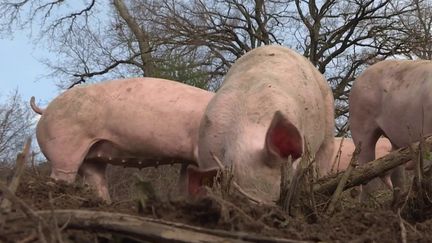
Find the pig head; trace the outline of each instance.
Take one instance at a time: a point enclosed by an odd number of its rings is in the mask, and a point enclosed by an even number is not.
[[[307,142],[311,153],[315,156],[318,164],[329,163],[333,150],[333,130],[334,126],[333,107],[333,97],[330,89],[325,79],[309,61],[302,56],[287,48],[280,46],[264,46],[252,50],[236,61],[227,74],[222,85],[207,107],[200,126],[199,137],[199,149],[198,170],[205,172],[220,169],[212,157],[212,153],[223,162],[225,166],[233,166],[235,179],[242,188],[252,195],[265,201],[275,200],[279,196],[280,172],[280,163],[286,161],[290,155],[294,161],[302,157]],[[189,190],[193,193],[199,185],[189,183]],[[189,181],[200,181],[191,177]]]
[[[432,61],[413,61],[391,60],[380,62],[368,68],[355,80],[349,99],[350,125],[353,139],[357,147],[361,142],[361,150],[359,156],[359,163],[366,163],[375,159],[375,145],[379,137],[383,135],[389,139],[394,149],[407,146],[411,143],[417,141],[423,136],[432,134],[432,114],[430,111],[432,107],[432,101],[431,97],[432,89]],[[403,189],[403,169],[400,167],[392,171],[391,178],[394,186]]]
[[[99,196],[108,201],[110,200],[105,175],[107,164],[119,165],[140,168],[175,162],[195,163],[199,124],[207,104],[213,96],[213,93],[174,81],[152,78],[130,78],[132,79],[117,80],[85,86],[75,87],[65,92],[53,100],[44,111],[34,104],[34,97],[31,104],[35,111],[42,114],[37,126],[37,139],[42,152],[51,163],[52,167],[51,178],[74,182],[77,172],[81,173],[89,184],[96,188]]]

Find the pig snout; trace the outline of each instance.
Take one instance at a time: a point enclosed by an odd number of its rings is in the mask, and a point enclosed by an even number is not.
[[[211,187],[218,172],[218,170],[202,171],[200,171],[196,168],[192,166],[189,166],[187,170],[187,190],[189,195],[193,197],[198,196],[202,196],[206,194],[204,188],[202,187],[206,186]]]

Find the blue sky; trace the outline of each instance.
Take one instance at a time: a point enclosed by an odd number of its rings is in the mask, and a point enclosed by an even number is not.
[[[25,32],[15,32],[13,37],[4,39],[0,38],[0,101],[4,100],[6,96],[17,88],[23,100],[29,100],[31,96],[35,96],[38,103],[44,105],[54,98],[60,91],[56,86],[54,82],[43,76],[49,73],[49,70],[39,61],[43,58],[49,58],[50,54],[45,50],[40,49],[40,47],[37,48],[32,44],[30,39]]]

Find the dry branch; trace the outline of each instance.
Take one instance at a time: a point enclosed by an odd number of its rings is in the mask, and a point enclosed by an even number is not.
[[[25,166],[25,163],[29,157],[30,151],[31,142],[31,138],[28,138],[24,146],[23,151],[18,154],[17,156],[15,169],[14,174],[9,185],[9,190],[13,193],[15,193],[18,187],[21,177],[23,171]],[[0,206],[3,210],[8,211],[10,210],[11,202],[6,198],[1,202]]]
[[[417,153],[419,152],[419,142],[415,142],[409,147],[404,148],[394,151],[383,157],[356,168],[352,172],[345,186],[344,185],[344,190],[353,187],[365,184],[376,177],[384,175],[385,173],[394,168],[407,162],[412,159],[412,152]],[[320,194],[331,195],[335,190],[337,186],[343,175],[343,173],[339,173],[336,177],[330,178],[326,178],[319,181],[313,186],[313,191]],[[425,148],[432,149],[432,136],[428,136],[424,141]]]
[[[103,212],[99,212],[83,210],[56,210],[54,213],[60,225],[67,223],[67,228],[94,231],[94,230],[115,233],[125,235],[135,239],[156,242],[249,242],[261,242],[299,243],[307,241],[301,241],[272,237],[257,236],[250,233],[242,232],[229,232],[221,230],[214,230],[191,226],[179,223],[118,213]],[[44,218],[49,218],[53,216],[53,213],[50,209],[45,211],[37,211],[36,214]]]

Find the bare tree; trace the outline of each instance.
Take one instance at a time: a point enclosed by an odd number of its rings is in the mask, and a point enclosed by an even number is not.
[[[67,87],[84,81],[129,76],[157,76],[185,81],[192,77],[196,78],[192,83],[204,84],[197,79],[212,81],[211,85],[203,85],[215,90],[232,63],[249,50],[259,46],[275,43],[284,44],[304,54],[327,78],[333,90],[336,101],[336,116],[338,136],[345,131],[348,112],[347,99],[352,82],[365,66],[392,56],[411,54],[424,58],[430,53],[423,43],[430,40],[429,27],[431,23],[427,6],[420,0],[411,1],[403,0],[394,1],[386,0],[266,0],[158,0],[116,0],[108,7],[89,0],[80,5],[73,4],[74,10],[58,10],[67,5],[64,1],[53,1],[45,0],[19,2],[0,0],[0,29],[6,30],[12,26],[24,27],[36,23],[42,23],[40,38],[50,39],[51,49],[59,54],[59,60],[45,62],[52,67],[55,76],[66,81]],[[179,70],[192,73],[179,75]]]
[[[429,0],[412,0],[416,11],[412,11],[399,15],[400,24],[399,29],[399,38],[405,40],[406,45],[404,45],[405,49],[405,56],[411,59],[415,59],[418,58],[428,60],[432,60],[432,2]],[[394,3],[396,9],[398,7],[397,3]]]
[[[146,1],[141,8],[146,10],[147,14],[143,14],[139,16],[151,16],[141,20],[153,24],[158,33],[162,33],[161,42],[169,49],[182,49],[184,53],[193,50],[202,54],[200,62],[205,65],[211,65],[211,75],[215,77],[224,75],[233,62],[248,51],[259,46],[274,43],[281,43],[283,39],[279,36],[283,31],[284,25],[282,21],[286,20],[288,1],[263,0],[248,1],[244,0],[229,0],[217,1],[205,0],[179,1],[163,0],[161,1]]]
[[[405,39],[398,38],[396,34],[400,15],[412,12],[415,8],[408,2],[401,2],[396,8],[390,0],[367,0],[359,1],[355,0],[339,1],[335,0],[319,1],[307,1],[295,0],[296,11],[293,15],[295,21],[292,25],[295,29],[295,44],[327,78],[332,88],[335,97],[337,130],[339,136],[346,130],[348,107],[347,101],[352,82],[364,68],[368,64],[399,54],[404,53],[403,47],[406,43]]]
[[[27,104],[22,101],[17,91],[8,96],[4,103],[0,105],[0,163],[4,163],[14,161],[18,152],[22,150],[23,145],[28,137],[33,134],[32,128],[34,124],[33,121],[34,116],[29,109]]]

